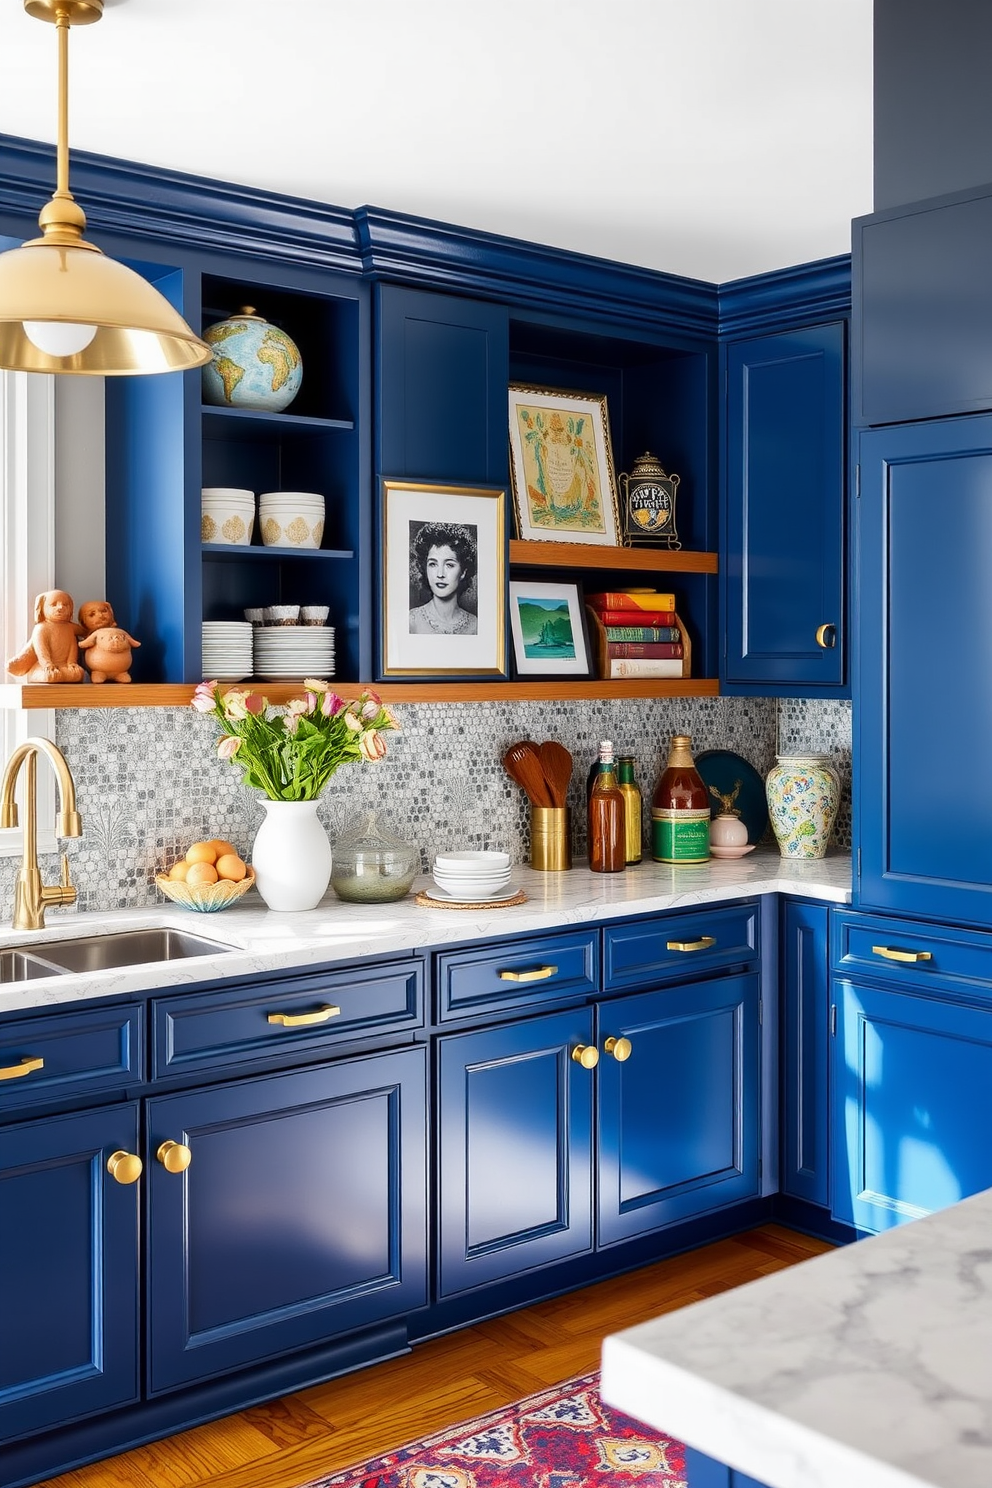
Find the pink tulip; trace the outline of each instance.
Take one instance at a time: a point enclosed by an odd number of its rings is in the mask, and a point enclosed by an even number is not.
[[[363,730],[363,725],[360,719],[349,709],[343,716],[344,723],[350,732],[359,733]]]
[[[368,728],[360,737],[358,742],[361,755],[367,760],[373,762],[377,761],[386,755],[386,746],[384,741],[376,730]]]
[[[244,704],[248,713],[255,716],[260,716],[264,714],[267,706],[265,697],[253,692],[245,695],[244,700]]]
[[[236,754],[242,743],[242,739],[237,736],[232,736],[228,735],[221,738],[217,746],[217,751],[218,757],[225,760],[229,760]]]
[[[341,709],[344,705],[343,699],[338,695],[332,691],[324,692],[321,702],[321,713],[326,718],[335,716]]]
[[[195,689],[190,705],[196,710],[205,713],[213,711],[216,705],[216,690],[219,684],[215,681],[202,681]]]

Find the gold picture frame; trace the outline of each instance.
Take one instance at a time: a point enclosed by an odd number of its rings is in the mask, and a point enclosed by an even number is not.
[[[509,385],[509,423],[512,485],[517,529],[521,539],[617,546],[620,525],[606,395],[534,388],[520,383]]]

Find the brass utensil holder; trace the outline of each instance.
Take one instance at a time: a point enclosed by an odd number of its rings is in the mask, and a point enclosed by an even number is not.
[[[545,807],[531,806],[531,865],[534,869],[548,871],[559,871],[571,868],[571,811],[569,807]]]

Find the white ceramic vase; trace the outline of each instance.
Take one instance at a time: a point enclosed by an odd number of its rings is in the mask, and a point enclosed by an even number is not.
[[[838,810],[840,798],[840,779],[828,756],[811,754],[803,756],[779,756],[766,781],[766,793],[771,823],[782,857],[818,859],[825,855]]]
[[[319,903],[327,889],[331,871],[332,855],[328,836],[317,814],[318,801],[285,802],[261,800],[266,816],[256,836],[252,853],[252,863],[256,876],[256,888],[270,909],[278,911],[302,911],[312,909]]]

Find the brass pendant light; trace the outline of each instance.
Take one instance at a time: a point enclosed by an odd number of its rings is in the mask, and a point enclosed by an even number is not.
[[[0,368],[7,370],[113,376],[185,370],[206,364],[212,352],[152,284],[83,238],[86,218],[68,188],[68,33],[71,26],[92,24],[102,17],[104,0],[23,0],[28,15],[56,25],[59,57],[59,91],[56,190],[38,217],[43,236],[0,255]]]

